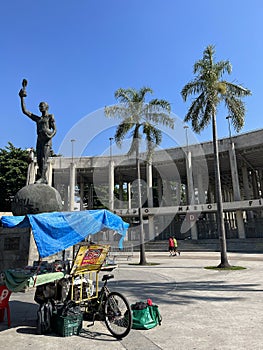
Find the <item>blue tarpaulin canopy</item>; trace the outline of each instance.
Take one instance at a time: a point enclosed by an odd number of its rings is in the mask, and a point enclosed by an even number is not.
[[[122,248],[122,243],[127,231],[129,224],[125,222],[118,216],[107,210],[85,210],[87,211],[65,212],[58,212],[35,214],[29,214],[25,216],[3,216],[1,220],[3,227],[9,228],[18,227],[31,227],[40,257],[43,258],[54,254],[78,243],[84,240],[89,235],[95,234],[103,229],[110,229],[118,232],[121,236],[119,243],[119,247]]]

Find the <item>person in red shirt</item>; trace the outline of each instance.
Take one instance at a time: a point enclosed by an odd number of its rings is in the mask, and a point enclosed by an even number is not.
[[[169,250],[170,256],[173,256],[174,252],[174,241],[172,237],[169,237]]]

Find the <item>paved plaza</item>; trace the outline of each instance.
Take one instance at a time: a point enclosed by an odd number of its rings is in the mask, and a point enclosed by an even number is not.
[[[181,256],[169,257],[167,253],[146,253],[148,262],[158,263],[158,265],[144,267],[129,264],[139,262],[138,253],[128,262],[124,260],[119,262],[119,266],[114,272],[115,280],[109,282],[112,290],[118,290],[126,296],[130,303],[150,298],[159,306],[163,319],[162,325],[148,331],[132,330],[128,336],[120,341],[114,339],[103,323],[97,321],[94,326],[87,328],[87,322],[83,323],[83,330],[79,336],[59,337],[54,334],[44,335],[36,335],[36,314],[38,306],[34,301],[34,289],[30,290],[25,293],[12,293],[10,300],[12,325],[8,330],[6,321],[0,324],[0,332],[1,336],[0,349],[7,349],[67,350],[71,349],[126,350],[142,349],[155,350],[159,349],[200,350],[239,350],[246,349],[261,350],[263,346],[263,254],[252,254],[228,253],[230,264],[247,268],[245,270],[231,271],[204,270],[204,266],[216,266],[220,261],[220,253],[202,252],[182,252]]]

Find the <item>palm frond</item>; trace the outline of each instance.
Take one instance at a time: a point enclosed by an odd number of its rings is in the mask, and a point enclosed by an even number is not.
[[[171,108],[170,103],[165,100],[161,100],[153,99],[155,100],[151,100],[148,104],[144,105],[144,115],[146,119],[148,122],[152,122],[156,124],[160,124],[168,127],[173,129],[174,127],[174,119],[170,117],[170,112]]]
[[[213,45],[208,45],[203,53],[203,58],[194,64],[194,74],[196,74],[196,78],[184,86],[181,92],[182,98],[186,101],[189,96],[199,94],[199,95],[192,103],[185,118],[186,123],[187,122],[191,121],[194,132],[200,132],[203,128],[207,126],[217,109],[218,104],[223,100],[229,111],[233,125],[236,131],[240,130],[244,123],[245,107],[241,99],[242,97],[251,95],[251,91],[248,89],[238,85],[222,80],[223,74],[232,72],[232,66],[228,60],[224,61],[214,62],[215,49]]]
[[[215,109],[216,108],[214,103],[208,100],[204,111],[203,116],[198,127],[199,131],[199,132],[205,128],[205,127],[209,125],[210,122],[213,115],[216,112]]]
[[[226,73],[231,74],[232,71],[232,67],[229,61],[228,60],[226,61],[220,61],[214,64],[213,68],[217,73],[217,78],[219,79]]]
[[[149,162],[152,158],[155,147],[161,144],[162,138],[162,133],[161,131],[150,124],[148,123],[144,123],[143,126],[143,132],[146,136],[147,146],[147,161]]]
[[[213,67],[213,58],[215,51],[215,47],[212,45],[208,45],[203,52],[203,58],[195,62],[193,69],[193,73],[195,74],[200,73],[198,74],[203,75],[202,73],[206,71],[207,71]]]
[[[202,81],[196,79],[186,84],[181,91],[181,94],[184,101],[186,101],[189,96],[194,94],[198,94],[201,93],[204,89],[204,85]]]
[[[153,90],[149,87],[145,87],[141,88],[138,92],[138,101],[143,101],[144,103],[145,99],[145,95],[148,93],[152,94],[153,92]]]
[[[174,119],[168,116],[167,114],[163,113],[159,112],[161,113],[152,113],[146,114],[146,120],[155,124],[159,124],[170,128],[173,129],[174,129]]]
[[[148,103],[145,102],[146,93],[153,93],[152,89],[148,87],[144,87],[137,91],[132,88],[126,89],[120,88],[115,93],[115,97],[120,104],[115,106],[105,107],[105,115],[108,117],[116,117],[122,119],[122,121],[116,129],[115,137],[116,145],[121,146],[127,132],[131,131],[132,141],[128,154],[129,155],[139,151],[139,143],[141,136],[139,132],[140,127],[144,125],[143,133],[145,134],[149,155],[152,151],[153,147],[161,142],[161,131],[157,129],[151,123],[164,125],[173,128],[174,126],[174,119],[170,117],[171,107],[169,102],[163,99],[153,99]]]
[[[163,99],[152,99],[148,104],[153,110],[155,109],[159,111],[160,110],[164,110],[169,113],[170,113],[171,109],[171,106],[169,102]]]
[[[193,130],[198,133],[201,131],[200,125],[202,125],[206,124],[206,122],[201,120],[205,119],[203,118],[207,119],[207,116],[205,116],[205,110],[206,102],[205,93],[203,93],[197,97],[193,102],[190,107],[187,114],[186,115],[184,121],[187,122],[191,122]]]
[[[211,45],[208,45],[205,49],[203,53],[203,59],[204,61],[208,61],[212,66],[213,64],[213,60],[215,53],[215,46],[210,44]]]
[[[252,95],[251,91],[243,86],[228,82],[225,81],[226,86],[229,93],[238,97],[242,97]]]
[[[229,114],[231,118],[231,122],[236,132],[239,132],[244,125],[245,113],[246,111],[244,102],[239,98],[232,95],[233,96],[227,96],[225,99],[225,104],[228,110]]]
[[[116,117],[121,119],[125,119],[128,117],[127,114],[127,109],[125,105],[118,104],[118,105],[109,106],[104,108],[104,112],[105,116],[112,118],[111,117],[117,118]]]
[[[148,141],[156,145],[156,146],[160,145],[160,144],[162,140],[162,134],[161,130],[155,127],[149,123],[144,123],[143,126],[143,132],[146,136],[147,141]]]
[[[134,127],[134,123],[130,122],[130,123],[125,121],[125,122],[119,124],[116,130],[115,135],[115,141],[118,147],[120,147],[122,142],[124,139],[127,133]]]
[[[132,88],[125,89],[123,88],[119,88],[119,89],[115,91],[115,97],[118,102],[126,104],[133,101],[134,97],[135,93],[136,95],[136,90]]]

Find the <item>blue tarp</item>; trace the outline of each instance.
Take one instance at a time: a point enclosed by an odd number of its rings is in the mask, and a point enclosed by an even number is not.
[[[78,243],[84,240],[89,235],[95,234],[105,228],[117,231],[121,236],[119,243],[119,247],[122,248],[123,239],[126,234],[129,224],[125,222],[118,216],[107,210],[85,210],[87,211],[65,212],[58,212],[35,214],[29,214],[25,216],[3,216],[1,220],[3,227],[11,228],[14,227],[31,227],[40,257],[43,258],[54,254]]]

